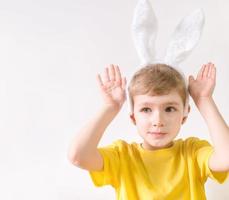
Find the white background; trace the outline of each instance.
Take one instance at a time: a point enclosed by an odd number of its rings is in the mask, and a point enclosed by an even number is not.
[[[132,41],[130,27],[136,0],[89,0],[38,0],[10,0],[6,1],[0,0],[0,189],[0,199],[9,200],[81,200],[90,199],[99,200],[116,199],[112,187],[94,188],[87,172],[77,168],[70,164],[67,159],[67,151],[70,141],[80,128],[98,109],[102,102],[96,83],[96,73],[101,72],[106,65],[111,63],[118,64],[128,79],[133,70],[140,63]],[[204,9],[206,20],[204,31],[199,44],[192,54],[182,65],[185,75],[196,74],[202,64],[211,61],[217,65],[217,83],[214,94],[214,98],[225,120],[229,122],[229,94],[228,90],[229,80],[229,27],[229,1],[225,0],[151,0],[153,6],[159,21],[159,34],[157,40],[158,51],[163,55],[170,36],[179,20],[193,10],[200,7]],[[122,110],[109,127],[102,138],[100,145],[108,144],[117,139],[123,139],[129,141],[140,141],[134,126],[129,121],[126,104]],[[195,136],[209,140],[207,126],[191,100],[192,111],[187,122],[183,127],[179,137]],[[220,199],[224,200],[229,199],[229,182],[221,185],[209,180],[206,185],[207,198],[211,200]]]

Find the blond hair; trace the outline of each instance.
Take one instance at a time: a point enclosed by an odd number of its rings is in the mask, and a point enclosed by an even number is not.
[[[152,64],[140,69],[140,70],[135,73],[131,80],[128,88],[129,96],[132,106],[134,105],[133,98],[136,95],[141,95],[145,94],[154,95],[163,95],[168,94],[171,90],[176,90],[181,97],[184,107],[188,96],[186,84],[183,76],[174,68],[168,65],[164,64]]]

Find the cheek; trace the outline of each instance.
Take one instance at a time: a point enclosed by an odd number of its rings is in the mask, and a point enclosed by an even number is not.
[[[170,124],[170,126],[178,127],[182,125],[183,116],[180,114],[176,114],[178,115],[169,116],[171,117],[166,118],[166,124]]]
[[[136,126],[139,132],[140,131],[141,132],[149,129],[152,125],[152,124],[147,118],[141,117],[139,118],[137,118],[136,121]]]
[[[147,120],[148,122],[147,118],[141,115],[135,115],[136,124],[138,125],[142,125],[147,124]]]

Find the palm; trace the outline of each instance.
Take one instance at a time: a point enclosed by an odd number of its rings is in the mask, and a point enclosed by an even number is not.
[[[207,65],[203,65],[203,66],[199,72],[196,79],[195,79],[192,77],[190,77],[189,82],[189,90],[190,94],[194,100],[195,101],[196,101],[200,98],[204,97],[211,97],[213,93],[215,85],[216,75],[216,70],[213,64],[209,63]]]
[[[103,77],[103,81],[100,76],[99,74],[98,77],[98,81],[103,99],[105,104],[111,106],[116,106],[121,107],[123,104],[126,98],[125,90],[126,82],[125,78],[122,78],[121,75],[120,71],[118,66],[116,66],[110,65],[109,68],[105,68],[104,76]]]

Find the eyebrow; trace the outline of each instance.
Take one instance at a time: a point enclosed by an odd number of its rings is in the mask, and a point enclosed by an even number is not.
[[[175,106],[181,105],[177,102],[171,101],[172,102],[167,102],[160,105],[177,105]],[[155,104],[148,102],[144,102],[138,105],[142,106],[155,105]]]

